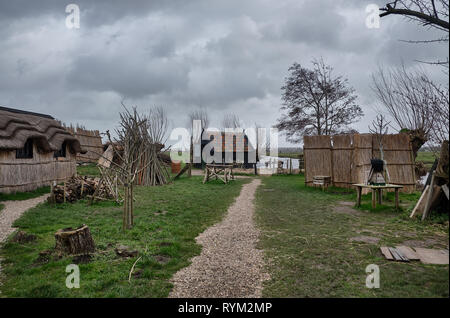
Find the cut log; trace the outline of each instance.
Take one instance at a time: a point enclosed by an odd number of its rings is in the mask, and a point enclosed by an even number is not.
[[[58,252],[62,254],[75,255],[83,255],[95,252],[95,245],[93,240],[88,225],[83,225],[77,229],[67,228],[59,230],[55,233],[55,238],[56,242],[55,249]]]

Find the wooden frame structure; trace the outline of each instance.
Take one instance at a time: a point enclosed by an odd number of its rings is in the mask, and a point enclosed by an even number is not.
[[[230,164],[206,164],[204,177],[203,184],[207,182],[212,178],[215,177],[216,180],[219,179],[223,181],[226,184],[230,181],[235,179],[233,171],[234,165]]]

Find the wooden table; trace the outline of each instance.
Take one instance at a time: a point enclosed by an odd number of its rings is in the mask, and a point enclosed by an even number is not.
[[[395,189],[395,206],[398,210],[399,206],[399,189],[403,188],[403,186],[392,184],[381,185],[359,184],[353,184],[357,189],[357,204],[358,208],[361,204],[362,187],[363,188],[367,188],[372,190],[372,208],[375,209],[376,207],[376,194],[378,194],[378,204],[382,204],[382,190],[385,189]]]
[[[222,180],[225,184],[229,181],[235,179],[233,172],[233,167],[235,167],[231,164],[206,164],[205,173],[203,183],[209,182],[210,178],[215,177],[216,181],[218,179]]]

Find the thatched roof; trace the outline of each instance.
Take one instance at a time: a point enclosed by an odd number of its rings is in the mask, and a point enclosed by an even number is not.
[[[77,138],[76,138],[60,125],[61,124],[52,117],[47,115],[29,112],[10,108],[0,107],[0,150],[13,150],[22,148],[28,139],[34,139],[41,150],[45,152],[55,151],[59,150],[64,142],[68,144],[72,153],[84,153]]]

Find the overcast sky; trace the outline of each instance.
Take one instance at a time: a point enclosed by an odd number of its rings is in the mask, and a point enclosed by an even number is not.
[[[45,0],[21,1],[0,0],[0,105],[50,114],[64,122],[85,125],[88,129],[112,130],[117,123],[122,99],[128,106],[136,105],[142,111],[153,105],[161,105],[166,109],[173,127],[186,126],[188,112],[199,107],[207,108],[213,125],[219,126],[224,113],[235,112],[248,127],[256,123],[270,128],[280,116],[281,90],[289,66],[295,62],[308,66],[313,58],[320,57],[335,68],[335,73],[347,77],[359,96],[358,101],[365,113],[365,117],[353,127],[363,133],[376,114],[373,108],[376,102],[370,88],[370,75],[379,65],[394,66],[403,63],[409,67],[416,65],[415,60],[433,60],[447,58],[448,45],[422,45],[402,43],[398,40],[430,39],[436,33],[396,16],[383,17],[380,29],[368,29],[365,25],[367,4],[374,3],[382,6],[386,1],[340,0],[133,0],[127,1],[115,0],[73,1],[81,10],[80,29],[67,29],[65,8],[69,1]],[[443,80],[442,73],[438,67],[426,67],[433,77]],[[280,139],[280,145],[288,145]]]

